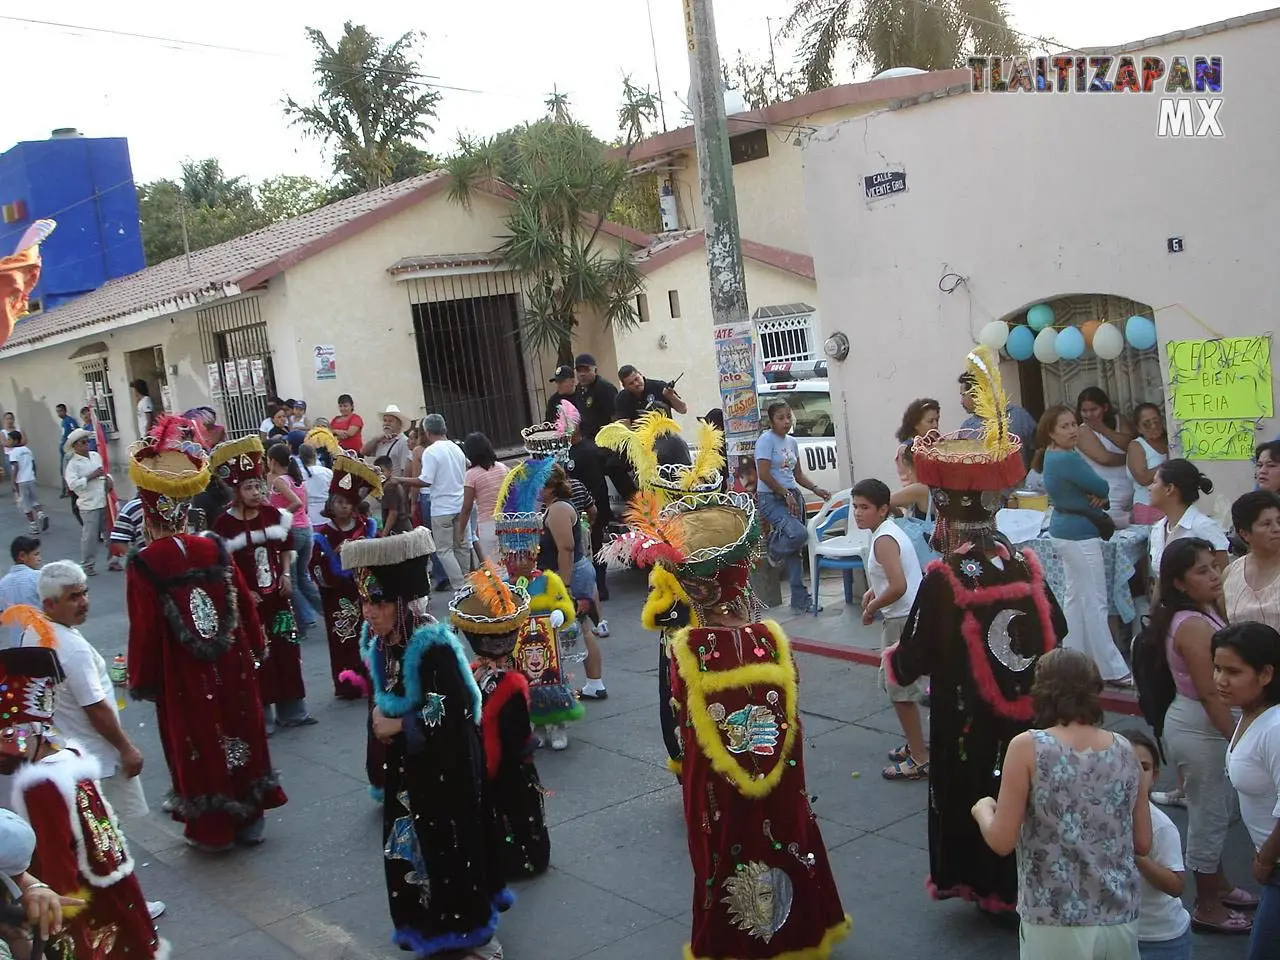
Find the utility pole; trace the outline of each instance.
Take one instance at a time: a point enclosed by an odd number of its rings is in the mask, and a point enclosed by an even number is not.
[[[709,281],[717,375],[726,427],[726,469],[732,469],[742,455],[754,458],[754,446],[761,429],[757,393],[754,332],[749,313],[724,99],[724,84],[711,0],[683,0],[691,77],[691,107],[693,111]],[[753,574],[753,581],[764,602],[774,606],[782,602],[778,580],[763,566]]]

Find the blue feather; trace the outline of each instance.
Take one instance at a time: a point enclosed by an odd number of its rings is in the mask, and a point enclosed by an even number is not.
[[[503,512],[508,514],[537,512],[539,508],[539,497],[548,480],[557,462],[552,458],[531,458],[516,466],[517,477],[511,482],[503,508]]]

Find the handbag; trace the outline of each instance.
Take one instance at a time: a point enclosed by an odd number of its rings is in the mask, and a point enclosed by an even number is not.
[[[894,519],[897,526],[905,532],[914,547],[922,570],[930,563],[942,555],[932,548],[932,541],[936,526],[936,519],[933,515],[933,504],[931,496],[925,518],[908,515]]]

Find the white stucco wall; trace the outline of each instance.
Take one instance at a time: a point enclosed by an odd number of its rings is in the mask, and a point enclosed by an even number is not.
[[[1276,324],[1270,308],[1280,297],[1280,272],[1275,269],[1269,238],[1280,213],[1274,158],[1280,155],[1280,122],[1273,91],[1280,87],[1280,64],[1272,55],[1280,40],[1280,21],[1273,20],[1137,53],[1164,56],[1219,55],[1223,60],[1222,140],[1156,139],[1159,94],[961,94],[824,128],[805,148],[805,195],[825,333],[843,330],[853,342],[849,360],[832,366],[833,388],[843,391],[849,411],[853,470],[857,476],[893,477],[893,432],[901,411],[914,396],[931,395],[951,402],[963,358],[983,323],[1064,294],[1112,293],[1155,306],[1163,365],[1166,340],[1272,333]],[[868,205],[860,178],[898,165],[906,171],[908,192]],[[1201,463],[1224,494],[1233,496],[1252,486],[1250,463]],[[968,279],[952,293],[940,292],[939,279],[950,272]],[[1272,439],[1280,428],[1274,419],[1259,424],[1258,439]],[[1185,252],[1173,256],[1165,251],[1168,237],[1184,237]]]
[[[670,380],[683,373],[677,389],[688,405],[689,414],[678,418],[686,431],[696,426],[696,417],[720,405],[713,337],[713,326],[705,249],[699,245],[681,257],[656,269],[645,278],[650,320],[631,331],[615,334],[617,363],[633,364],[649,377]],[[813,304],[816,293],[814,282],[748,259],[744,262],[750,312],[761,307],[802,301]],[[668,291],[678,290],[681,318],[671,319]],[[616,381],[616,367],[608,376]]]

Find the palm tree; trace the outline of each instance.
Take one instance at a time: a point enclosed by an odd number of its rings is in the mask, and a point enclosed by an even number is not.
[[[932,71],[962,67],[969,54],[1008,55],[1019,52],[1018,35],[1009,28],[1005,0],[813,0],[798,0],[783,28],[783,34],[801,36],[800,65],[809,91],[832,86],[839,52],[849,49],[853,68],[869,65],[874,73],[893,67],[910,66]]]
[[[520,275],[526,302],[522,331],[529,347],[556,350],[562,363],[572,356],[572,338],[581,308],[605,323],[628,329],[638,321],[634,303],[643,280],[624,243],[609,251],[601,229],[629,175],[629,151],[644,135],[644,126],[657,116],[657,103],[650,91],[637,89],[627,79],[619,119],[625,155],[621,160],[605,157],[605,146],[583,125],[571,119],[567,95],[554,92],[547,100],[548,116],[483,141],[462,138],[458,152],[445,165],[452,178],[450,198],[466,208],[479,187],[494,183],[509,190],[513,199],[506,234],[496,252]]]

